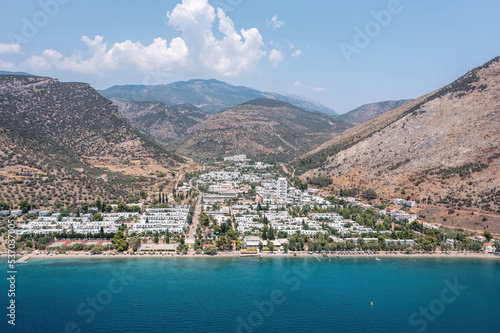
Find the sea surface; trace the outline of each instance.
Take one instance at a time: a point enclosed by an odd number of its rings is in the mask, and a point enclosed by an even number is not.
[[[500,260],[420,258],[330,258],[305,256],[301,257],[248,258],[176,257],[152,258],[32,259],[26,264],[17,265],[16,288],[16,326],[7,325],[8,285],[6,278],[0,285],[3,314],[0,332],[455,332],[500,332]],[[7,264],[2,261],[6,276]]]

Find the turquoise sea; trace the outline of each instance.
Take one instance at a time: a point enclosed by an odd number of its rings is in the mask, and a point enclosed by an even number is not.
[[[16,287],[16,326],[7,325],[7,314],[9,282],[5,279],[1,286],[3,315],[0,332],[481,332],[499,332],[500,260],[417,258],[383,259],[377,262],[374,258],[345,258],[335,259],[307,256],[302,259],[297,257],[253,258],[185,258],[65,259],[33,260],[17,266]]]

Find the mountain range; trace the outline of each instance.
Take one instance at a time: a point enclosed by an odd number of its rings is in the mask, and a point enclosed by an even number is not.
[[[500,210],[500,176],[499,167],[500,159],[500,56],[467,73],[449,85],[375,117],[346,131],[307,154],[292,164],[297,173],[303,173],[303,177],[329,177],[336,188],[376,188],[379,194],[388,197],[407,196],[425,203],[433,202],[466,207],[478,207],[484,210]]]
[[[256,98],[266,98],[279,100],[287,102],[301,108],[311,111],[318,111],[330,115],[336,115],[335,111],[314,101],[294,95],[283,95],[271,92],[264,92],[248,87],[231,85],[227,83],[213,79],[209,80],[193,79],[194,80],[176,82],[165,85],[128,85],[114,86],[99,92],[108,99],[126,102],[162,102],[168,105],[187,104],[193,104],[208,113],[216,113]]]
[[[34,76],[34,75],[24,72],[16,72],[4,71],[0,70],[0,75],[17,75],[30,76]]]
[[[500,56],[467,73],[449,85],[413,100],[389,101],[365,105],[341,116],[332,116],[284,101],[269,93],[262,93],[250,88],[232,86],[216,80],[194,80],[161,86],[115,86],[102,92],[109,100],[85,83],[66,83],[45,77],[5,74],[0,76],[0,201],[14,201],[25,197],[49,204],[83,201],[96,197],[114,200],[136,196],[138,188],[156,186],[162,177],[193,163],[189,158],[204,162],[235,154],[246,154],[253,159],[287,163],[286,170],[305,181],[320,177],[330,178],[333,191],[376,189],[378,196],[385,198],[403,197],[425,204],[440,204],[454,207],[479,208],[485,211],[500,211]],[[22,179],[22,170],[31,170],[41,176],[35,179]],[[19,184],[35,182],[28,194]],[[104,172],[113,177],[109,183],[98,179]]]

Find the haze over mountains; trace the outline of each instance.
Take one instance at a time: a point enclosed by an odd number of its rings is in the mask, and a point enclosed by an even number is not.
[[[34,76],[34,75],[24,72],[13,72],[0,70],[0,75],[21,75],[30,76]]]
[[[363,105],[344,114],[337,116],[336,119],[346,122],[353,125],[357,125],[362,123],[378,115],[412,101],[410,98],[405,100],[395,100],[379,102],[367,104]]]
[[[331,115],[336,115],[335,111],[314,101],[296,96],[288,96],[270,92],[262,92],[255,89],[242,86],[236,86],[220,81],[212,79],[206,80],[195,79],[193,80],[176,82],[165,85],[130,85],[114,86],[99,92],[108,99],[129,102],[162,102],[168,105],[187,104],[191,104],[195,105],[208,113],[216,113],[226,109],[246,102],[252,99],[261,98],[267,98],[279,100],[287,102],[301,108],[312,111],[319,111]]]
[[[372,187],[387,197],[394,197],[405,193],[422,200],[479,207],[494,210],[500,209],[500,174],[499,170],[500,156],[500,58],[496,58],[471,71],[447,86],[380,115],[348,130],[306,155],[294,164],[296,171],[308,177],[328,177],[333,180],[334,186],[367,188]]]

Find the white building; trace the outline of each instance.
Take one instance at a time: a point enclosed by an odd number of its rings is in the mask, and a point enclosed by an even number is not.
[[[286,201],[287,199],[287,190],[288,188],[287,179],[283,177],[280,177],[279,179],[278,177],[276,195],[278,200]]]
[[[242,162],[250,160],[248,159],[247,159],[246,155],[233,155],[235,156],[226,157],[225,156],[224,161],[237,162]]]

